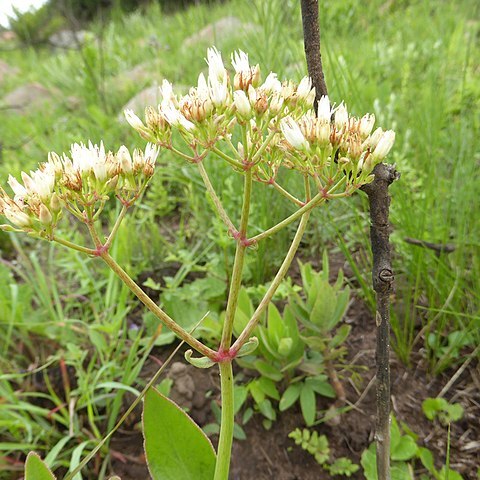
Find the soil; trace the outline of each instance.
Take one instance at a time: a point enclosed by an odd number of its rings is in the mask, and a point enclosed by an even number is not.
[[[312,428],[328,437],[332,459],[344,456],[359,464],[362,452],[373,441],[375,421],[375,326],[373,318],[361,301],[354,300],[345,319],[353,327],[347,343],[349,371],[339,371],[347,396],[346,406],[353,407],[333,421],[321,423]],[[230,480],[310,480],[329,477],[312,456],[294,444],[287,435],[298,427],[303,428],[304,422],[297,406],[278,414],[278,419],[268,431],[263,428],[261,414],[256,414],[244,427],[248,440],[234,442]],[[412,356],[412,365],[408,368],[398,361],[392,351],[391,373],[392,393],[392,409],[399,423],[403,422],[418,435],[418,444],[432,450],[438,469],[444,464],[448,438],[446,428],[425,418],[421,406],[426,397],[436,397],[456,372],[455,370],[436,377],[428,376],[421,351]],[[465,410],[464,418],[451,426],[451,467],[459,472],[467,480],[477,479],[477,469],[480,465],[480,366],[473,361],[462,371],[444,394],[447,400],[461,403]],[[169,375],[174,381],[171,396],[178,404],[189,409],[189,414],[202,426],[215,420],[209,403],[213,400],[219,403],[219,381],[216,369],[202,370],[183,363],[179,354],[178,360],[170,366]],[[143,441],[138,425],[139,411],[127,426],[115,436],[112,445],[112,473],[120,476],[122,480],[137,480],[149,478],[143,453]],[[331,400],[318,398],[318,412],[324,412],[332,405]],[[151,376],[159,364],[152,361],[144,372],[145,378]],[[364,479],[361,469],[350,478]],[[167,358],[166,350],[155,353],[160,358]],[[217,437],[213,436],[211,441],[215,444]]]

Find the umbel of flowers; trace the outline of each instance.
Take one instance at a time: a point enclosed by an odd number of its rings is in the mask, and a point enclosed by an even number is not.
[[[197,85],[184,96],[176,95],[169,81],[164,81],[161,88],[162,99],[159,105],[147,107],[144,122],[130,110],[125,111],[126,120],[148,142],[145,151],[135,150],[132,154],[122,145],[115,154],[105,150],[104,145],[74,144],[69,154],[50,153],[47,160],[34,171],[21,174],[21,182],[11,176],[8,181],[12,194],[0,187],[0,213],[9,223],[0,226],[3,230],[20,232],[53,241],[86,254],[100,257],[155,316],[204,357],[193,359],[191,350],[186,353],[187,360],[201,368],[218,363],[221,375],[222,417],[214,480],[228,480],[234,420],[232,360],[252,351],[258,342],[252,335],[288,270],[302,239],[312,209],[331,199],[349,196],[362,186],[373,181],[373,168],[387,156],[394,142],[395,132],[374,128],[375,118],[371,113],[359,118],[349,115],[343,102],[334,108],[327,97],[322,97],[314,111],[315,92],[309,78],[305,77],[298,84],[290,80],[281,82],[272,71],[263,81],[259,65],[250,65],[246,52],[239,51],[232,55],[233,72],[227,70],[218,49],[210,48],[207,53],[208,77],[200,74]],[[152,300],[121,267],[108,252],[126,212],[143,193],[154,172],[156,159],[162,148],[197,167],[217,214],[237,244],[220,344],[216,350],[206,345],[184,329]],[[232,338],[246,252],[249,247],[271,236],[299,219],[297,230],[285,258],[254,313],[236,339]],[[249,217],[254,180],[272,187],[294,204],[294,211],[277,224],[253,236],[249,235]],[[210,180],[205,164],[207,158],[224,162],[244,178],[242,208],[238,219],[230,217]],[[65,213],[87,226],[94,248],[75,244],[57,234],[56,225]],[[98,221],[106,203],[111,197],[121,202],[122,208],[108,236],[104,237]],[[280,185],[278,172],[284,169],[303,178],[304,192],[300,198]]]
[[[81,220],[85,219],[85,208],[98,216],[107,200],[113,195],[128,206],[137,199],[153,174],[159,146],[170,150],[189,161],[199,163],[211,152],[240,172],[250,171],[254,180],[272,185],[300,206],[310,199],[298,200],[277,184],[278,172],[282,167],[296,171],[312,181],[324,198],[349,195],[372,179],[372,169],[386,157],[394,142],[395,132],[373,129],[375,117],[369,113],[358,119],[349,115],[343,103],[333,109],[327,96],[321,98],[316,113],[313,109],[315,92],[308,77],[304,77],[299,84],[289,81],[281,82],[272,71],[262,83],[260,68],[249,64],[248,55],[240,50],[232,55],[232,75],[225,68],[220,52],[214,47],[207,51],[208,77],[200,73],[197,86],[183,96],[176,95],[171,84],[165,79],[161,87],[162,102],[156,107],[146,107],[144,123],[130,110],[125,111],[126,120],[150,143],[144,152],[136,149],[132,154],[123,146],[115,153],[107,152],[103,145],[73,144],[69,155],[50,153],[47,162],[41,164],[37,170],[21,174],[21,182],[11,176],[8,181],[14,195],[0,188],[0,213],[10,222],[2,229],[28,232],[52,239],[55,226],[65,210]]]

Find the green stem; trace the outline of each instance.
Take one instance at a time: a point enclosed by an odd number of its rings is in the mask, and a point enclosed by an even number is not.
[[[52,240],[58,243],[67,247],[89,255],[95,255],[96,251],[92,249],[78,245],[67,240],[55,236],[54,235]]]
[[[229,217],[222,204],[221,201],[217,195],[215,190],[204,167],[203,162],[197,163],[199,171],[204,183],[208,193],[211,199],[215,206],[217,212],[220,217],[225,224],[231,231],[235,233],[236,229],[233,223]]]
[[[230,350],[237,352],[248,339],[260,320],[262,315],[266,309],[277,289],[284,278],[294,258],[306,228],[309,218],[310,212],[306,212],[302,217],[293,241],[283,262],[274,279],[246,327],[232,346]]]
[[[312,210],[312,209],[320,204],[325,201],[324,194],[322,193],[318,193],[306,204],[291,215],[273,227],[253,237],[252,237],[247,241],[252,242],[257,242],[272,235]]]
[[[277,183],[275,180],[272,184],[277,191],[278,191],[284,196],[291,201],[299,206],[304,206],[304,202],[301,201],[291,194]]]
[[[108,237],[104,245],[104,248],[107,249],[110,247],[121,224],[127,212],[128,208],[128,207],[124,205],[120,213],[117,218],[109,236]]]
[[[165,312],[156,304],[126,272],[116,262],[106,251],[100,256],[105,262],[122,281],[137,297],[159,320],[179,337],[200,353],[212,359],[215,358],[216,352],[202,343],[181,327]]]
[[[223,152],[219,149],[217,147],[213,147],[211,151],[231,165],[241,170],[245,169],[244,168],[243,164],[239,162]]]
[[[228,361],[219,363],[221,382],[221,400],[222,404],[221,417],[221,424],[215,471],[214,480],[228,480],[232,446],[233,442],[234,416],[234,397],[233,393],[234,389],[232,362]]]
[[[315,207],[322,203],[345,182],[346,178],[344,175],[338,182],[329,189],[326,193],[322,191],[313,197],[309,202],[285,219],[269,229],[255,236],[248,239],[248,242],[257,242],[272,235],[288,225],[302,216],[306,213],[311,211]]]
[[[241,284],[244,262],[247,245],[245,241],[247,232],[252,186],[252,173],[250,169],[245,172],[243,204],[242,208],[240,229],[238,233],[237,245],[228,299],[220,349],[220,351],[227,351],[230,347],[233,328],[233,323],[238,302],[238,298]]]
[[[264,141],[260,147],[253,156],[251,161],[253,162],[251,163],[255,163],[260,160],[260,158],[264,151],[265,150],[275,134],[275,130],[272,130],[267,136]]]

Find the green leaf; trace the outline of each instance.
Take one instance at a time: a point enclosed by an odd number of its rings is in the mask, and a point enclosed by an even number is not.
[[[270,364],[265,361],[261,360],[257,360],[254,364],[255,367],[262,376],[269,378],[274,381],[279,381],[283,379],[283,374],[276,368]]]
[[[335,335],[330,342],[330,348],[333,349],[344,343],[350,332],[352,326],[344,324],[338,328]]]
[[[303,417],[307,426],[313,425],[316,417],[316,400],[315,393],[311,386],[304,382],[300,395],[300,404]]]
[[[276,412],[272,405],[271,401],[268,399],[266,399],[261,402],[258,405],[259,410],[267,419],[272,421],[276,420]]]
[[[244,344],[242,346],[239,350],[237,354],[237,358],[243,357],[251,354],[257,349],[259,342],[257,337],[253,336]]]
[[[391,452],[391,456],[392,460],[404,461],[412,459],[417,453],[418,447],[415,442],[411,437],[405,435],[401,437],[399,441]]]
[[[420,447],[418,451],[418,455],[422,464],[428,471],[430,473],[433,475],[435,474],[436,470],[434,466],[434,458],[432,453],[429,449],[422,447]]]
[[[239,411],[243,405],[246,400],[248,393],[248,389],[244,386],[235,386],[234,389],[234,415],[236,415]]]
[[[335,392],[333,388],[328,381],[326,375],[320,375],[316,377],[308,377],[305,381],[315,392],[325,397],[330,398],[335,398],[336,396]]]
[[[212,367],[215,363],[214,361],[213,361],[209,358],[205,356],[199,357],[192,357],[193,352],[194,351],[190,349],[185,352],[184,356],[187,362],[196,367],[204,369]]]
[[[258,381],[260,387],[265,394],[270,397],[278,401],[280,397],[279,393],[276,387],[274,382],[270,379],[263,377],[261,377]]]
[[[291,407],[298,399],[300,395],[302,385],[300,383],[296,383],[291,385],[286,389],[281,398],[279,404],[279,410],[284,411]]]
[[[144,400],[143,421],[143,427],[145,442],[145,449],[149,470],[153,480],[212,480],[214,474],[216,459],[215,452],[210,441],[203,432],[187,414],[173,402],[160,394],[152,387],[147,393]]]
[[[25,480],[56,480],[56,478],[46,465],[41,459],[35,452],[30,452],[27,457],[25,465]]]
[[[428,398],[422,402],[422,409],[427,419],[432,420],[436,417],[437,413],[445,409],[446,406],[448,406],[448,402],[442,398]]]

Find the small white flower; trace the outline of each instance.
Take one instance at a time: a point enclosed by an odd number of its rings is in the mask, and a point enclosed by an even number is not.
[[[294,121],[292,117],[288,116],[281,120],[280,126],[281,130],[287,141],[293,148],[300,149],[307,149],[309,146],[309,144],[302,133],[298,124]]]
[[[384,132],[382,128],[378,127],[364,142],[366,147],[370,147],[371,150],[375,148],[377,145]]]
[[[154,166],[156,162],[157,158],[159,154],[159,148],[155,145],[151,143],[146,144],[145,153],[144,159],[145,157],[145,163],[148,163]]]
[[[8,206],[4,208],[4,214],[7,219],[16,226],[20,228],[26,227],[31,225],[31,220],[29,216],[17,208],[12,208]]]
[[[167,122],[174,126],[179,127],[183,127],[185,130],[190,131],[194,129],[195,125],[184,117],[174,106],[172,103],[162,105],[162,112]]]
[[[395,133],[392,129],[384,132],[378,143],[375,148],[372,155],[377,160],[383,160],[387,156],[391,149],[394,143],[395,139]]]
[[[207,49],[207,61],[209,69],[209,76],[210,80],[214,79],[217,81],[222,82],[227,79],[227,74],[222,58],[221,54],[215,47]]]
[[[248,57],[248,54],[240,50],[237,53],[237,51],[232,54],[231,58],[232,62],[232,66],[234,67],[236,73],[247,72],[251,69],[250,68]]]
[[[214,77],[209,77],[210,92],[210,96],[214,105],[218,107],[225,105],[228,97],[228,90],[226,81],[220,81]]]
[[[16,198],[22,198],[26,196],[27,195],[27,191],[24,186],[19,183],[12,175],[9,175],[8,183],[12,189],[14,193]]]
[[[305,100],[307,99],[312,89],[312,82],[310,78],[311,77],[306,76],[304,77],[303,77],[299,84],[297,88],[297,95],[299,99]]]
[[[131,173],[133,169],[133,165],[132,158],[130,154],[130,153],[126,147],[122,145],[119,149],[116,155],[116,157],[120,165],[123,172],[124,173]]]
[[[363,139],[367,137],[371,132],[373,128],[375,121],[375,115],[373,114],[366,114],[360,119],[359,126],[359,130],[360,134]]]
[[[124,110],[124,115],[127,121],[133,128],[137,130],[145,128],[143,123],[137,115],[131,109],[128,109]]]
[[[233,93],[234,99],[234,103],[237,110],[243,117],[248,117],[251,113],[251,107],[249,99],[243,90],[238,90]],[[249,93],[250,95],[250,88]]]
[[[336,108],[335,113],[334,121],[336,129],[340,130],[348,124],[348,114],[347,110],[343,102]]]
[[[160,93],[162,98],[161,105],[173,103],[175,106],[176,102],[176,97],[173,91],[173,89],[172,82],[171,84],[168,80],[164,79],[160,88]]]
[[[318,103],[317,116],[319,122],[324,123],[330,123],[332,114],[332,110],[330,104],[329,97],[325,94],[324,97],[323,95]]]
[[[265,81],[261,87],[260,88],[266,92],[269,93],[280,93],[282,89],[282,85],[281,83],[277,78],[277,74],[273,72],[271,72],[267,77]]]

